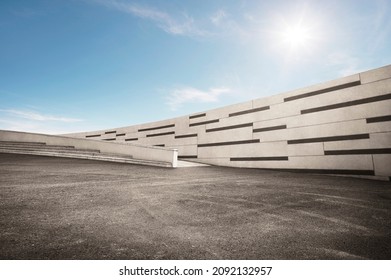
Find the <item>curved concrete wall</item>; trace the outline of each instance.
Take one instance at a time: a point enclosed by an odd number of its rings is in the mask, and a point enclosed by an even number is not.
[[[225,166],[293,170],[318,173],[379,176],[391,177],[391,65],[286,93],[191,115],[152,123],[99,131],[71,134],[72,136],[91,139],[174,148],[179,149],[179,158],[205,163]]]

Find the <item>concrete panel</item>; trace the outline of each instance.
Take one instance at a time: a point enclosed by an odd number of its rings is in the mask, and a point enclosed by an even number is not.
[[[321,107],[350,101],[389,94],[391,89],[391,79],[383,80],[363,85],[350,88],[343,89],[320,95],[301,99],[291,101],[285,103],[295,108],[302,110]]]
[[[373,170],[372,156],[368,155],[347,155],[341,156],[314,156],[294,157],[290,157],[289,159],[291,166],[297,168],[320,169],[338,169],[345,170],[343,169],[360,170]]]
[[[346,84],[348,84],[360,81],[360,77],[358,73],[353,75],[349,76],[317,84],[285,93],[283,95],[284,98],[301,95],[302,94],[314,92],[318,91],[337,87]],[[323,94],[320,94],[316,96],[319,96]]]
[[[368,131],[373,133],[380,132],[391,132],[391,123],[389,120],[388,122],[384,122],[368,123],[367,125],[367,129]]]
[[[371,147],[371,139],[358,139],[360,140],[342,141],[324,142],[324,148],[326,151],[329,150],[342,150],[361,149]]]
[[[368,133],[368,129],[366,126],[366,120],[354,120],[351,121],[336,123],[325,124],[314,126],[303,127],[282,129],[283,130],[270,131],[254,133],[254,138],[260,137],[261,142],[275,141],[286,140],[303,139],[308,138],[323,137],[345,135],[357,134]]]
[[[119,139],[127,138],[126,137],[126,133],[124,132],[117,132],[116,134],[116,138]]]
[[[146,129],[159,127],[162,126],[171,125],[175,123],[175,119],[167,119],[169,120],[165,120],[153,122],[148,123],[139,125],[137,126],[138,130],[142,129]],[[158,128],[157,130],[159,130]]]
[[[391,131],[386,133],[378,133],[370,134],[370,139],[363,139],[351,141],[341,141],[329,142],[325,142],[324,145],[325,150],[343,150],[362,149],[366,149],[387,148],[391,148]]]
[[[232,105],[216,109],[209,111],[206,113],[206,117],[195,118],[189,120],[190,124],[191,124],[208,121],[218,119],[227,118],[229,115],[231,113],[244,110],[252,109],[252,101]]]
[[[234,116],[227,118],[222,119],[220,120],[221,124],[221,126],[223,126],[231,124],[238,124],[251,122],[262,121],[266,119],[270,119],[274,117],[271,116],[271,111],[269,108],[268,110],[260,111],[252,113]],[[212,128],[212,126],[209,127]]]
[[[198,143],[200,144],[209,143],[224,142],[231,141],[244,140],[248,140],[252,139],[252,127],[245,127],[243,128],[242,128],[227,130],[212,132],[203,132],[198,135]]]
[[[261,118],[256,121],[268,120],[280,118],[293,116],[298,115],[302,114],[301,113],[302,108],[304,108],[306,103],[304,100],[299,100],[294,102],[299,103],[299,105],[293,106],[291,106],[290,102],[281,103],[279,104],[271,105],[267,115],[262,118]]]
[[[256,108],[266,106],[270,106],[276,104],[283,103],[284,101],[284,97],[287,95],[285,94],[280,94],[272,96],[257,99],[253,100],[253,107]]]
[[[145,137],[145,134],[147,133],[132,132],[126,132],[126,137],[124,138],[134,138]]]
[[[226,118],[230,115],[229,114],[237,112],[246,110],[253,109],[253,106],[252,101],[249,101],[241,103],[232,105],[212,110],[207,113],[208,119],[214,119],[219,118],[217,119]]]
[[[241,167],[260,168],[274,168],[297,169],[312,169],[335,170],[373,170],[372,157],[371,155],[351,155],[347,156],[305,156],[289,157],[289,161],[256,161],[234,162],[233,164]]]
[[[375,175],[380,176],[391,176],[391,155],[389,154],[385,154],[387,155],[373,155],[374,166],[375,170]]]
[[[370,147],[376,148],[391,147],[391,132],[388,132],[384,133],[380,133],[370,134],[370,138],[371,144],[370,142]]]
[[[281,118],[269,120],[265,120],[256,122],[254,122],[253,128],[256,129],[269,127],[273,127],[277,126],[286,125],[291,118],[295,118],[293,117],[284,117],[286,118]]]
[[[389,66],[382,67],[374,70],[367,71],[362,73],[360,73],[361,82],[362,84],[369,83],[380,80],[384,79],[391,78],[391,65],[387,65]]]
[[[183,146],[169,146],[166,148],[174,148],[178,150],[178,152],[179,156],[190,155],[197,155],[197,146],[195,145],[185,145]]]
[[[289,102],[271,107],[269,111],[261,112],[255,116],[248,116],[237,121],[240,122],[248,122],[252,121],[260,124],[255,124],[254,128],[271,125],[271,126],[277,123],[286,123],[288,127],[295,127],[318,124],[343,121],[346,120],[350,120],[387,115],[391,115],[391,99],[382,101],[335,109],[308,114],[301,114],[301,110],[298,108],[290,108]],[[303,99],[301,103],[304,104],[305,100]],[[265,122],[265,125],[260,123]],[[304,105],[300,107],[304,108]]]
[[[307,144],[293,145],[287,145],[287,154],[290,156],[298,156],[317,155],[324,155],[324,144],[322,143],[305,143]]]
[[[138,126],[127,126],[129,127],[124,127],[123,130],[124,131],[127,133],[136,133],[138,130]]]
[[[185,134],[189,134],[189,119],[186,115],[186,117],[183,117],[175,119],[175,131],[177,135]]]
[[[338,122],[350,120],[361,119],[372,117],[387,115],[391,114],[391,100],[387,100],[385,101],[377,102],[365,104],[349,107],[341,108],[329,111],[323,111],[310,114],[305,114],[283,119],[289,128],[296,127],[307,126],[312,125],[329,123],[334,122]],[[253,127],[257,127],[263,124],[257,124]]]
[[[145,131],[142,131],[138,132],[140,137],[142,135],[148,136],[147,135],[155,134],[159,134],[162,133],[175,131],[175,126],[173,127],[169,127],[157,129]],[[149,129],[147,126],[145,129]],[[143,129],[142,127],[141,129]]]
[[[137,130],[140,125],[132,125],[134,126],[129,126],[112,129],[117,131],[117,133],[125,133],[123,132],[130,133],[137,132]]]
[[[194,120],[205,121],[207,118],[206,114],[208,113],[204,111],[205,112],[200,112],[196,113],[186,116],[186,117],[190,122],[190,120]]]
[[[185,138],[174,138],[172,142],[173,143],[169,145],[194,145],[198,144],[198,137],[189,137]]]
[[[143,144],[144,145],[148,145],[148,146],[152,145],[163,144],[168,144],[166,145],[174,144],[174,136],[172,135],[164,135],[166,136],[149,137],[143,138],[139,138],[138,142]]]
[[[280,142],[262,143],[251,144],[235,145],[222,146],[206,147],[198,147],[198,154],[199,158],[209,158],[232,157],[251,157],[274,156],[287,156],[287,145],[285,140]]]
[[[234,125],[238,125],[248,123],[252,123],[254,119],[253,118],[252,114],[245,114],[247,115],[243,115],[234,117],[229,117],[220,119],[218,123],[207,124],[206,127],[206,129],[212,129],[221,127],[225,127]]]
[[[176,135],[194,134],[195,134],[199,135],[200,133],[205,132],[205,125],[201,125],[199,126],[188,127],[188,129],[186,130],[176,131]]]

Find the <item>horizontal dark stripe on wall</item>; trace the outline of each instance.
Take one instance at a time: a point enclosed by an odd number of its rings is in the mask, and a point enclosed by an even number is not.
[[[175,137],[176,139],[180,138],[184,138],[197,137],[197,134],[188,134],[184,135],[176,135]]]
[[[288,157],[286,156],[276,156],[272,157],[238,157],[230,158],[230,161],[287,161],[288,159]]]
[[[219,122],[219,119],[215,119],[213,120],[206,121],[195,123],[193,123],[189,124],[190,127],[195,126],[203,125],[213,123]]]
[[[105,134],[109,134],[116,133],[116,131],[107,131],[109,132],[105,132]]]
[[[137,138],[127,138],[129,139],[125,139],[125,141],[136,141],[139,139]]]
[[[301,169],[275,168],[260,168],[258,169],[265,170],[281,171],[285,172],[304,173],[325,174],[346,175],[375,175],[374,171],[372,170],[362,170],[342,169]]]
[[[253,123],[246,123],[244,124],[234,125],[230,126],[220,127],[210,129],[206,129],[206,132],[212,132],[216,131],[227,130],[241,128],[253,126]]]
[[[116,134],[116,136],[125,136],[125,133],[120,133],[122,134]]]
[[[86,138],[99,137],[101,136],[101,134],[97,134],[95,135],[87,135],[85,136]]]
[[[178,159],[193,159],[197,158],[197,155],[181,155],[183,156],[178,156]]]
[[[115,138],[109,138],[107,139],[103,139],[101,140],[108,141],[113,141],[117,139]]]
[[[168,128],[175,127],[175,124],[172,124],[168,125],[156,127],[154,127],[148,128],[138,129],[138,132],[147,131],[159,129]]]
[[[319,90],[313,91],[307,93],[301,94],[295,96],[291,96],[286,98],[284,98],[284,102],[286,102],[298,99],[309,97],[325,93],[338,90],[356,86],[360,85],[362,83],[359,81],[355,81],[353,82],[347,83],[340,85],[335,86]]]
[[[152,146],[161,147],[165,147],[165,144],[156,144],[158,145],[154,145]]]
[[[301,109],[301,114],[306,114],[310,113],[323,111],[352,106],[358,105],[375,102],[391,99],[391,93],[388,94],[366,98],[351,101],[334,104],[330,105],[313,108],[302,110]]]
[[[391,115],[385,115],[387,116],[382,116],[367,118],[366,121],[368,123],[383,122],[387,121],[391,121]]]
[[[288,127],[285,125],[280,125],[278,126],[267,127],[261,128],[253,129],[253,132],[258,132],[271,131],[276,130],[285,129]]]
[[[203,114],[200,114],[189,116],[189,120],[190,119],[198,118],[206,116],[206,113],[201,113]]]
[[[350,135],[334,136],[326,137],[310,138],[300,139],[288,140],[287,143],[290,144],[296,144],[309,143],[322,142],[339,141],[352,140],[365,139],[369,139],[369,134],[357,134],[355,135]]]
[[[258,139],[255,139],[251,140],[244,140],[240,141],[222,142],[211,143],[199,144],[196,146],[200,147],[208,147],[217,146],[232,145],[249,144],[255,143],[259,143],[261,141]]]
[[[347,150],[329,150],[325,151],[325,155],[346,155],[365,154],[391,154],[391,148],[380,148],[376,149],[365,149]]]
[[[247,110],[231,113],[229,114],[229,118],[230,117],[246,114],[262,111],[270,109],[270,106],[263,106],[265,107],[261,107]]]
[[[145,136],[147,137],[154,137],[158,136],[171,135],[176,133],[173,131],[169,132],[159,133],[153,134],[149,134]]]

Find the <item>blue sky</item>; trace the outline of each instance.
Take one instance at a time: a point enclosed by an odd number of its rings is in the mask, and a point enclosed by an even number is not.
[[[61,133],[94,130],[125,126],[171,118],[279,93],[390,64],[391,58],[391,0],[270,1],[242,0],[210,0],[206,1],[176,0],[0,0],[0,129],[17,130],[46,133]]]

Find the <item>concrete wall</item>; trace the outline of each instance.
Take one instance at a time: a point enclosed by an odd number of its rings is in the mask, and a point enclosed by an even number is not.
[[[87,139],[73,138],[62,136],[58,136],[42,134],[20,132],[0,130],[0,141],[9,141],[32,142],[42,142],[48,145],[73,146],[77,149],[93,149],[100,150],[101,153],[117,154],[122,155],[129,155],[136,159],[145,160],[166,162],[171,164],[172,168],[177,166],[177,151],[173,149],[135,145],[128,145],[98,141],[94,141]]]
[[[179,158],[205,163],[225,166],[293,170],[305,172],[391,177],[391,65],[282,94],[168,120],[145,124],[99,131],[74,134],[72,136],[90,139],[175,148],[179,150]]]

